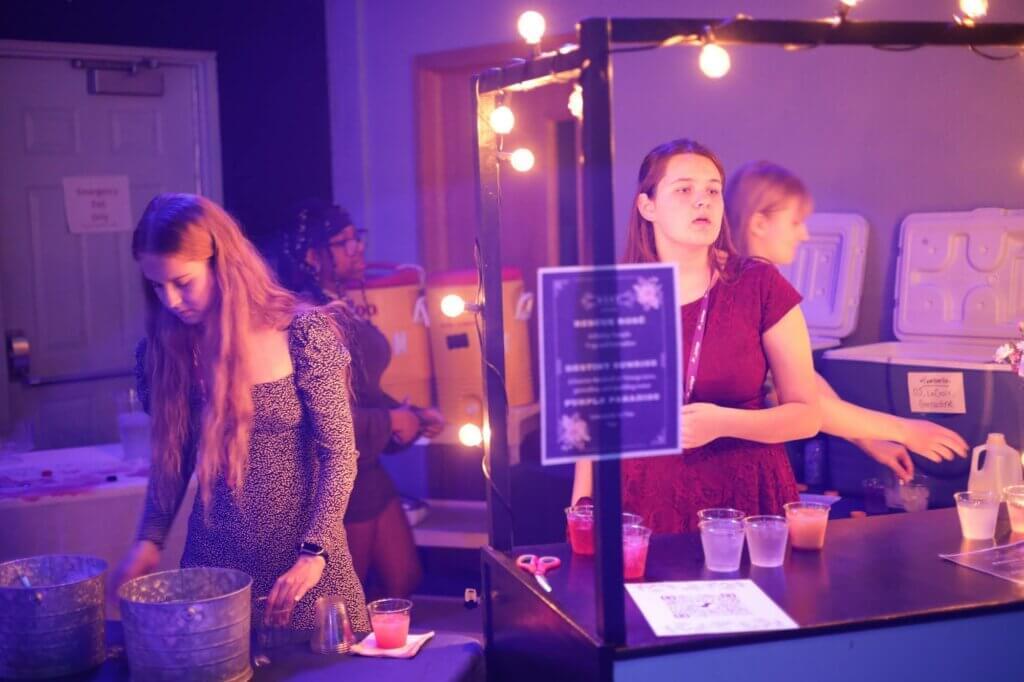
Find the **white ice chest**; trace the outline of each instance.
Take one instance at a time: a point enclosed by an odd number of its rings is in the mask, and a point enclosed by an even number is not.
[[[1003,432],[1011,446],[1021,448],[1024,384],[1007,366],[993,363],[993,351],[1000,344],[1018,337],[1017,324],[1024,316],[1024,210],[980,209],[968,212],[910,214],[901,225],[893,328],[898,341],[828,350],[823,355],[822,372],[841,397],[862,406],[902,416],[930,419],[959,433],[971,446],[984,442],[987,432]],[[862,479],[880,474],[881,468],[845,440],[828,438],[831,485],[841,492],[860,494]],[[936,464],[915,455],[915,465],[931,489],[931,506],[953,506],[952,493],[965,487],[970,458]]]

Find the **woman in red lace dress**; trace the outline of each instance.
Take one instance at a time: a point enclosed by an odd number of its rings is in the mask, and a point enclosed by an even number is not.
[[[796,484],[782,443],[808,437],[818,432],[821,420],[807,328],[799,306],[800,296],[769,262],[737,258],[724,225],[723,166],[711,151],[691,140],[674,140],[651,150],[641,165],[638,187],[628,229],[625,262],[673,262],[678,266],[677,293],[682,304],[684,399],[682,413],[684,450],[680,455],[623,460],[623,509],[640,514],[655,532],[695,531],[697,510],[708,507],[732,506],[749,514],[782,513],[782,504],[797,499]],[[773,374],[780,402],[777,407],[766,408],[762,388],[769,368]],[[573,500],[590,493],[590,467],[578,466]],[[694,341],[703,311],[707,312],[702,341],[695,352]]]

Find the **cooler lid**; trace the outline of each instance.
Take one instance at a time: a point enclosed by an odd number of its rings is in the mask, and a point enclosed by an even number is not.
[[[807,220],[809,239],[800,245],[793,263],[778,268],[803,296],[802,308],[811,336],[841,339],[853,332],[856,327],[863,284],[868,227],[866,220],[861,215],[844,213],[814,213]]]
[[[1001,343],[1018,337],[1017,324],[1024,316],[1024,210],[985,208],[967,212],[921,213],[908,215],[901,226],[893,332],[902,341],[943,341],[986,345],[991,352]]]

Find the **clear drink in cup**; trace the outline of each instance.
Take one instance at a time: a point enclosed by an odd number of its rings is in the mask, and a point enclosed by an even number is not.
[[[1004,497],[1006,501],[1008,513],[1013,533],[1020,533],[1024,534],[1024,485],[1015,485],[1004,488]]]
[[[910,482],[900,485],[899,492],[901,501],[906,512],[918,512],[927,510],[930,493],[930,489],[923,484]]]
[[[386,649],[400,648],[406,644],[410,625],[412,602],[405,599],[380,599],[368,604],[371,624],[375,638],[377,648]]]
[[[830,507],[828,504],[809,502],[792,502],[784,505],[785,515],[789,527],[790,541],[793,547],[797,549],[820,550],[824,545]]]
[[[996,493],[989,491],[982,492],[967,491],[955,493],[954,497],[956,504],[963,537],[969,540],[989,540],[994,538],[1000,503],[1000,498]]]
[[[730,519],[742,521],[747,516],[744,512],[738,509],[723,507],[718,507],[714,508],[708,508],[702,509],[697,512],[698,522],[707,520]]]
[[[632,524],[624,524],[622,528],[624,579],[630,580],[643,578],[645,571],[651,533],[651,529],[640,525]]]
[[[788,535],[788,526],[785,517],[770,515],[745,517],[744,526],[750,559],[752,565],[764,567],[777,567],[783,565],[785,558]]]
[[[744,541],[744,525],[742,521],[735,519],[722,518],[701,521],[699,525],[706,566],[710,571],[721,572],[733,572],[739,569]]]

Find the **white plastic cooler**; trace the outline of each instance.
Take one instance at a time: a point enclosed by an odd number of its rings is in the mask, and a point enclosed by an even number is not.
[[[868,226],[864,218],[856,214],[818,213],[809,217],[807,222],[809,237],[799,248],[792,264],[779,267],[780,271],[803,296],[802,309],[811,335],[812,349],[816,351],[835,347],[856,328],[860,299],[863,283]]]
[[[1024,318],[1024,211],[982,209],[962,213],[926,213],[908,215],[901,227],[893,332],[900,341],[829,350],[823,355],[822,372],[842,398],[862,406],[905,417],[930,419],[957,432],[971,445],[984,442],[988,432],[1002,432],[1013,447],[1021,448],[1024,384],[1007,366],[992,362],[995,347],[1018,336],[1017,323]],[[883,469],[846,441],[829,437],[828,450],[831,486],[842,492],[860,494],[863,479],[881,474]],[[937,464],[915,455],[914,464],[931,489],[931,506],[953,506],[952,492],[965,489],[970,459],[961,459]]]

